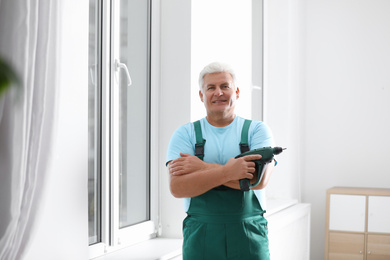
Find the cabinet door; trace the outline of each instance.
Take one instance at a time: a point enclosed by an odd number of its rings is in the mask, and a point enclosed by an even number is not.
[[[330,196],[329,229],[332,230],[346,231],[361,232],[365,232],[365,216],[366,200],[366,196],[358,195],[349,195],[331,194]]]
[[[389,260],[390,258],[390,235],[368,235],[367,240],[367,260]]]
[[[352,234],[348,233],[330,232],[329,235],[329,255],[328,260],[346,260],[344,259],[352,260],[364,260],[364,250],[365,246],[364,239],[364,234]]]
[[[368,207],[368,232],[390,233],[390,196],[369,196]]]

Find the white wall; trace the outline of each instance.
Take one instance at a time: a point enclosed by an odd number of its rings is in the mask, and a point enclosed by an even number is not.
[[[285,196],[290,197],[301,196],[301,201],[312,204],[311,259],[323,259],[325,215],[325,190],[336,185],[374,187],[388,187],[390,183],[389,169],[390,165],[386,151],[390,143],[389,131],[390,127],[390,79],[388,75],[390,67],[390,42],[389,19],[390,1],[364,1],[276,0],[265,2],[264,82],[265,94],[265,120],[271,127],[275,135],[277,144],[288,147],[276,170],[269,185],[268,192],[269,197]]]
[[[88,260],[88,221],[87,190],[88,170],[87,166],[88,160],[88,70],[88,1],[73,1],[61,1],[61,46],[59,46],[60,54],[60,85],[52,87],[60,87],[58,110],[57,129],[54,137],[55,141],[53,148],[53,161],[48,173],[47,183],[42,195],[39,215],[37,216],[33,234],[30,239],[30,244],[26,251],[25,259],[57,259],[61,260],[76,259]]]
[[[273,132],[275,139],[275,145],[288,148],[284,152],[275,158],[280,162],[275,169],[267,189],[267,198],[290,198],[299,200],[300,196],[300,182],[301,166],[302,114],[303,70],[302,54],[303,52],[303,22],[302,18],[303,0],[279,0],[267,1],[264,1],[264,94],[264,121],[268,123]]]
[[[326,0],[306,0],[306,61],[305,82],[306,90],[303,94],[305,110],[304,115],[304,152],[302,158],[304,165],[302,180],[302,200],[312,204],[311,260],[323,259],[325,222],[325,191],[332,186],[390,187],[390,162],[389,158],[390,136],[390,29],[390,2],[386,0],[358,0],[354,1]]]
[[[177,127],[190,121],[191,79],[191,1],[175,0],[161,0],[161,7],[161,84],[160,93],[161,97],[160,102],[161,107],[160,110],[159,152],[160,166],[159,170],[160,178],[162,237],[168,237],[181,238],[181,221],[185,218],[184,208],[180,199],[177,199],[172,196],[169,189],[169,174],[165,166],[166,156],[166,152],[170,138]]]

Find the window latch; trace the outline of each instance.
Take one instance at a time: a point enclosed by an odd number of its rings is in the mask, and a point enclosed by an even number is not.
[[[128,83],[127,85],[128,87],[132,85],[132,81],[127,65],[125,63],[121,63],[120,61],[116,59],[115,62],[115,70],[118,71],[120,70],[118,69],[123,69],[125,72],[127,77]]]

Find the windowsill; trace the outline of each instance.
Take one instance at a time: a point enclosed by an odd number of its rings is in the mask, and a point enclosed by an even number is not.
[[[124,260],[122,259],[131,260],[167,260],[176,258],[182,254],[182,239],[155,238],[150,240],[116,251],[94,259],[95,260]]]

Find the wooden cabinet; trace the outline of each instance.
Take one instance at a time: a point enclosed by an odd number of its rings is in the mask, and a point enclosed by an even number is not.
[[[365,249],[365,243],[363,234],[356,234],[336,232],[330,232],[329,235],[329,259],[338,260],[348,259],[359,260],[363,260],[364,256],[363,253]]]
[[[390,189],[361,188],[341,187],[335,187],[327,190],[326,207],[326,225],[325,248],[325,260],[390,260]]]
[[[390,196],[368,196],[368,232],[373,232],[390,233]]]
[[[329,222],[329,230],[338,230],[358,232],[364,232],[365,226],[365,211],[366,197],[361,195],[330,194],[330,207],[329,211],[330,215]]]
[[[368,234],[367,237],[367,260],[389,260],[390,258],[390,235],[374,235]]]

